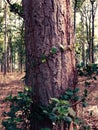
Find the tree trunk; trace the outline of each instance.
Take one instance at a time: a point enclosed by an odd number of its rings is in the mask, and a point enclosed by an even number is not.
[[[74,35],[76,32],[76,17],[77,5],[77,0],[75,0],[74,3]]]
[[[7,72],[11,72],[11,63],[12,65],[11,60],[11,43],[12,45],[11,41],[12,43],[11,39],[11,35],[10,37],[9,35],[8,40],[7,53]]]
[[[94,62],[94,2],[90,3],[92,4],[92,34],[91,47],[91,60],[93,64]]]
[[[86,37],[88,45],[88,62],[92,63],[92,59],[91,48],[92,50],[91,45],[91,17],[90,15],[87,21],[87,16],[86,19],[86,30],[87,36]]]
[[[4,25],[5,23],[4,27],[5,25],[4,29],[5,27],[4,34],[4,43],[3,47],[4,55],[4,60],[3,58],[4,62],[3,61],[4,65],[3,63],[4,68],[3,66],[4,70],[4,75],[6,75],[7,69],[7,4],[5,2],[4,9],[4,23],[5,21]]]
[[[83,37],[82,35],[82,61],[85,67],[86,63],[86,56],[85,53],[86,55],[85,50],[86,50],[85,47],[85,43],[84,36],[85,38],[84,31],[84,20],[83,13],[81,13],[81,21],[82,33]],[[88,34],[88,31],[87,32]]]
[[[23,4],[25,19],[24,17],[25,25],[25,34],[26,56],[26,85],[31,86],[32,86],[33,92],[33,102],[36,103],[40,102],[40,103],[44,105],[48,105],[49,103],[49,99],[53,97],[58,97],[69,87],[73,89],[75,87],[77,80],[76,81],[75,59],[74,51],[73,47],[74,35],[71,23],[70,17],[70,0],[32,0],[26,1],[28,0],[23,0]],[[31,130],[39,130],[39,128],[37,128],[41,125],[41,121],[36,127],[36,128]],[[55,47],[56,52],[55,54],[51,53],[52,49],[54,49]],[[43,123],[47,125],[47,121]],[[44,59],[43,61],[43,57],[45,57]],[[56,129],[59,130],[61,129]]]
[[[92,40],[91,35],[91,19],[89,19],[89,35],[88,39],[89,51],[89,62],[92,63],[92,44],[91,41],[92,43],[91,38]]]

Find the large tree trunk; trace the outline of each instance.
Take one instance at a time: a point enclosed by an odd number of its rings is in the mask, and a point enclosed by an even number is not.
[[[76,84],[76,77],[75,62],[75,58],[73,46],[73,37],[74,35],[70,19],[70,0],[23,0],[23,4],[25,19],[24,17],[25,23],[25,34],[26,54],[26,83],[28,86],[32,86],[34,95],[33,96],[33,101],[36,103],[40,102],[44,105],[48,105],[49,101],[50,98],[54,97],[58,97],[69,87],[74,88]],[[58,53],[51,55],[51,49],[56,48],[57,52]],[[43,55],[47,58],[42,62],[41,58],[42,59]],[[37,129],[32,129],[35,130],[39,130],[39,128],[35,128]]]

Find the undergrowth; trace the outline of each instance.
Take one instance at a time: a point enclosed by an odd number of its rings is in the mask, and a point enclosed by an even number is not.
[[[36,104],[38,105],[35,107],[32,100],[32,91],[30,87],[25,87],[24,91],[22,92],[18,92],[17,96],[8,95],[10,96],[6,97],[5,102],[9,102],[10,104],[10,111],[8,112],[4,112],[3,114],[6,118],[4,119],[2,123],[5,128],[5,130],[30,130],[31,126],[33,122],[31,122],[32,118],[37,118],[37,120],[43,120],[44,117],[46,117],[50,120],[53,125],[54,126],[55,126],[63,121],[67,123],[70,128],[70,125],[73,121],[74,127],[75,130],[77,127],[78,126],[82,126],[82,129],[86,130],[90,130],[90,126],[86,126],[84,121],[82,119],[78,118],[76,113],[75,109],[74,109],[77,104],[81,103],[82,107],[86,107],[87,105],[86,99],[89,93],[88,92],[88,87],[90,86],[90,82],[86,81],[85,84],[85,88],[81,96],[79,94],[80,90],[78,87],[72,90],[72,88],[68,88],[59,98],[52,98],[49,100],[49,104],[47,107],[40,104]],[[97,65],[93,64],[91,65],[87,65],[86,67],[82,66],[78,66],[78,72],[80,76],[89,76],[91,79],[96,80],[96,76],[98,73],[98,69]],[[48,128],[42,128],[39,130],[51,130]]]

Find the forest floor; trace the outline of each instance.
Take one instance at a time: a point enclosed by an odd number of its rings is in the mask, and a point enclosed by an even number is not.
[[[91,130],[98,130],[98,77],[97,75],[96,80],[93,80],[89,79],[86,77],[79,78],[79,81],[78,86],[82,92],[80,92],[80,95],[83,94],[84,89],[87,89],[88,91],[88,95],[86,100],[87,104],[87,105],[86,107],[82,107],[80,106],[78,110],[80,117],[81,118],[85,121],[85,125],[88,126],[86,125],[90,126]],[[85,86],[85,82],[91,83],[89,84],[91,85]],[[90,130],[88,129],[82,129],[85,130]]]
[[[24,75],[25,74],[17,73],[9,73],[5,76],[4,77],[2,73],[0,73],[0,130],[3,130],[2,123],[3,118],[4,120],[3,113],[3,112],[9,110],[9,106],[6,102],[5,104],[4,101],[5,97],[6,97],[12,93],[13,95],[17,95],[18,90],[19,91],[22,91],[23,89],[24,84],[22,78]],[[98,130],[98,80],[96,80],[94,81],[90,80],[91,84],[89,88],[87,89],[89,89],[89,93],[90,93],[87,99],[88,105],[86,108],[83,108],[79,107],[79,113],[83,113],[80,116],[85,120],[86,124],[86,125],[90,125],[92,129],[93,130]],[[78,87],[81,89],[82,87],[84,90],[84,82],[87,80],[84,78],[80,78],[79,81]]]
[[[17,73],[9,73],[5,75],[7,76],[3,76],[2,72],[1,74],[0,72],[0,130],[3,130],[3,128],[1,124],[2,124],[2,120],[4,119],[3,114],[4,111],[8,111],[9,110],[9,106],[8,103],[5,103],[4,100],[7,96],[11,94],[16,95],[17,95],[18,90],[19,91],[23,91],[23,87],[24,85],[22,79],[22,78],[24,75],[25,74]]]

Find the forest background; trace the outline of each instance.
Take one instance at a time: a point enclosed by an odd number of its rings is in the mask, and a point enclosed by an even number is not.
[[[35,76],[34,78],[33,72],[39,73],[36,68],[36,66],[47,63],[48,67],[50,66],[50,71],[53,75],[47,76],[49,75],[48,71],[44,71],[44,68],[48,68],[46,66],[41,70],[43,74],[48,75],[42,78],[47,78],[47,80],[56,73],[55,67],[51,62],[47,60],[47,58],[52,59],[53,57],[54,59],[53,62],[54,64],[56,59],[54,57],[58,55],[58,50],[56,46],[52,46],[49,54],[43,51],[42,55],[36,58],[42,58],[36,62],[33,60],[36,56],[32,58],[32,54],[30,52],[34,46],[29,47],[30,43],[29,39],[27,45],[25,39],[28,38],[25,30],[29,30],[29,24],[25,27],[28,21],[27,16],[24,21],[24,14],[23,9],[21,5],[21,1],[15,0],[17,1],[12,1],[6,0],[8,1],[1,0],[0,3],[0,71],[4,79],[9,74],[14,74],[17,72],[21,72],[20,77],[26,70],[26,74],[23,78],[25,81],[26,85],[31,86],[35,91],[35,97],[33,94],[33,103],[35,100],[35,104],[32,108],[36,106],[36,102],[41,101],[42,105],[46,105],[47,107],[49,97],[54,96],[54,97],[51,101],[55,104],[51,111],[48,111],[45,107],[45,111],[42,106],[38,106],[42,112],[42,114],[44,110],[44,116],[48,117],[46,124],[43,124],[44,120],[41,125],[33,116],[32,121],[36,122],[33,127],[32,125],[30,118],[26,116],[30,114],[29,108],[31,111],[31,107],[32,102],[30,97],[28,97],[28,93],[18,93],[18,97],[12,97],[12,95],[8,96],[7,100],[12,103],[11,110],[10,112],[12,112],[14,108],[14,113],[6,113],[5,116],[9,116],[8,120],[4,121],[3,124],[7,130],[10,129],[18,129],[16,124],[21,123],[18,126],[18,127],[22,126],[24,130],[28,129],[43,130],[50,130],[51,127],[54,130],[55,124],[57,122],[56,130],[65,130],[65,127],[71,130],[75,129],[74,126],[78,129],[77,126],[82,127],[82,129],[97,129],[98,123],[94,126],[91,120],[90,123],[85,122],[87,123],[83,126],[76,125],[77,119],[79,123],[83,125],[77,118],[74,118],[75,114],[75,104],[78,104],[78,101],[81,104],[79,109],[87,106],[86,98],[92,91],[97,92],[97,90],[95,91],[98,71],[98,64],[97,66],[98,60],[98,35],[97,37],[98,27],[97,23],[98,19],[98,1],[94,0],[88,1],[90,0],[71,0],[71,8],[67,8],[68,14],[71,10],[71,14],[72,22],[72,26],[69,26],[71,24],[68,24],[68,28],[72,27],[74,31],[72,36],[69,33],[71,39],[67,38],[68,44],[71,40],[72,44],[74,38],[74,47],[70,45],[66,48],[61,42],[60,46],[60,52],[63,56],[64,51],[69,59],[69,64],[66,63],[67,71],[63,69],[64,67],[62,63],[63,68],[62,75],[63,77],[64,75],[63,71],[66,72],[65,78],[68,79],[68,83],[61,79],[63,84],[65,83],[68,88],[65,93],[66,100],[64,101],[61,97],[60,99],[54,98],[58,96],[57,95],[61,96],[59,92],[57,93],[56,89],[54,85],[55,78],[52,77],[54,81],[52,81],[49,85],[47,81],[45,84],[54,87],[52,92],[46,88],[41,86],[40,77],[38,83],[40,82],[38,89],[39,91],[32,86],[33,80],[36,81]],[[83,85],[81,88],[74,88],[77,80],[76,75],[76,70],[74,70],[75,64],[74,58],[76,58],[79,81],[79,86]],[[20,107],[22,107],[22,120],[16,114],[18,110],[16,108],[16,104],[20,105],[19,103],[23,102],[24,100],[24,105]],[[91,106],[87,119],[88,121],[89,115],[93,113],[91,109],[93,107]],[[6,82],[0,84],[0,87],[8,85]],[[68,107],[70,101],[74,107],[72,108]],[[82,91],[82,95],[77,95],[78,91]],[[29,96],[30,96],[31,90],[28,90],[28,87],[25,88],[29,92]],[[50,119],[54,125],[50,126]],[[36,21],[34,24],[36,25],[40,21]],[[67,98],[71,96],[74,97],[73,99]],[[74,50],[75,49],[75,57],[73,57]],[[13,99],[15,99],[16,103],[14,105]],[[80,81],[82,78],[84,85]],[[67,122],[67,127],[63,121]],[[97,94],[95,98],[97,103]],[[71,85],[74,87],[70,90]],[[40,89],[43,94],[39,93]],[[61,58],[62,62],[65,59]],[[37,111],[34,108],[33,112]],[[28,9],[24,8],[30,13]],[[27,14],[25,9],[25,16]],[[39,100],[37,96],[41,97]],[[89,100],[92,98],[90,97],[87,99]],[[66,104],[67,106],[66,111],[65,110]],[[24,106],[26,110],[24,113]],[[45,126],[50,127],[46,129]],[[55,83],[59,82],[59,77],[57,82]],[[48,93],[44,93],[45,90]],[[37,122],[38,126],[35,126]],[[55,114],[59,113],[58,116]],[[63,114],[67,113],[66,116]],[[50,38],[52,38],[50,33]],[[42,45],[41,47],[40,51],[42,49]],[[38,115],[43,116],[38,113]],[[23,97],[27,97],[26,99]],[[83,87],[86,86],[87,88]],[[54,107],[56,110],[55,112]],[[39,44],[38,47],[39,50]],[[46,98],[43,97],[46,96]],[[44,126],[44,128],[41,127]],[[54,91],[54,95],[53,94]]]

